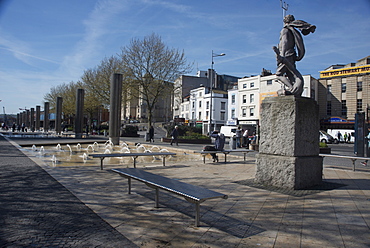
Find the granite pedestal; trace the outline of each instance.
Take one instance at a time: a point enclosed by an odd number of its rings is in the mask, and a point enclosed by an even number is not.
[[[257,183],[289,189],[305,189],[322,183],[322,163],[323,159],[319,156],[319,128],[318,105],[313,99],[301,97],[287,96],[279,96],[264,99],[261,106],[260,127],[260,152],[257,156],[256,163],[256,174],[255,179]]]

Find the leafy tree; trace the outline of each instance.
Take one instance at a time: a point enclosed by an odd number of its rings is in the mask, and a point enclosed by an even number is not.
[[[142,40],[135,38],[131,40],[130,44],[125,47],[121,48],[121,52],[120,56],[125,69],[126,77],[130,79],[131,91],[141,99],[147,107],[148,113],[148,126],[152,125],[152,116],[156,104],[161,97],[167,97],[173,93],[173,81],[181,75],[190,72],[192,65],[187,63],[184,53],[176,49],[170,48],[165,45],[161,39],[161,37],[153,33]]]

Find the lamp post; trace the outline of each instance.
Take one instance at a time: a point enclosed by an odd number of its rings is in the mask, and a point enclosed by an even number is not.
[[[209,128],[208,126],[209,131],[209,135],[211,135],[212,127],[212,113],[213,111],[212,106],[213,96],[212,94],[214,81],[215,77],[214,68],[214,57],[224,56],[226,55],[225,53],[217,54],[214,53],[212,49],[212,56],[211,61],[212,59],[211,67],[210,84],[210,115]]]

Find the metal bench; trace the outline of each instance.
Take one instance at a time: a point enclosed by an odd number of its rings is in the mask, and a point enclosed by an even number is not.
[[[200,220],[200,203],[201,203],[209,199],[222,198],[227,200],[228,196],[199,186],[196,186],[182,182],[178,180],[172,179],[162,176],[147,172],[146,171],[134,168],[121,168],[119,169],[112,169],[112,171],[128,179],[128,193],[131,194],[131,179],[134,179],[144,183],[150,187],[155,189],[155,207],[158,208],[159,206],[159,189],[174,193],[185,198],[189,202],[195,204],[195,226],[199,226]]]
[[[341,155],[327,154],[319,154],[319,156],[326,157],[342,158],[346,158],[352,160],[353,166],[353,171],[356,171],[355,164],[356,160],[363,160],[365,161],[370,160],[370,157],[364,157],[348,156]]]
[[[108,154],[110,153],[104,154],[90,154],[88,155],[94,158],[100,158],[101,162],[101,170],[103,170],[103,160],[107,157],[133,157],[134,161],[134,168],[136,168],[136,161],[137,157],[142,156],[162,156],[163,167],[164,165],[165,167],[165,160],[166,156],[171,155],[176,155],[176,153],[168,152],[150,152],[146,153],[114,153]]]
[[[227,161],[227,155],[231,153],[240,152],[244,154],[244,163],[246,160],[246,155],[250,152],[255,152],[254,150],[244,149],[232,149],[234,150],[230,150],[214,151],[194,151],[194,153],[200,153],[203,157],[203,161],[205,164],[205,159],[206,155],[214,153],[222,153],[224,154],[225,164]]]

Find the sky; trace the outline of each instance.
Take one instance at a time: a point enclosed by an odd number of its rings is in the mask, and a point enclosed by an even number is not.
[[[141,39],[153,33],[157,34],[167,46],[184,52],[188,62],[193,64],[193,71],[187,75],[196,75],[197,70],[206,70],[211,67],[212,51],[216,54],[226,53],[221,57],[214,57],[214,68],[218,74],[225,74],[239,77],[259,75],[263,68],[276,72],[276,59],[271,47],[279,43],[279,34],[283,24],[283,11],[280,0],[131,0],[86,0],[82,1],[70,0],[0,0],[0,99],[1,113],[14,114],[21,112],[20,108],[25,109],[35,108],[39,104],[43,110],[44,95],[50,92],[51,88],[65,83],[76,82],[80,80],[85,70],[96,68],[104,58],[116,55],[135,38]],[[348,64],[370,55],[370,0],[286,0],[287,8],[286,14],[292,14],[296,18],[317,26],[315,33],[304,36],[306,55],[296,66],[303,76],[309,74],[319,79],[319,72],[334,64]]]

